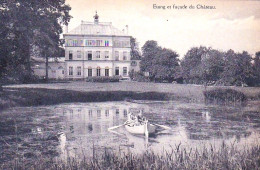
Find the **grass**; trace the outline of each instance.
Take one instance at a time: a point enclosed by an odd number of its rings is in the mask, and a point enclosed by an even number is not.
[[[148,92],[139,93],[135,92],[121,91],[106,91],[102,92],[96,91],[88,92],[76,91],[60,89],[37,89],[21,88],[19,89],[5,89],[5,91],[0,93],[1,94],[0,101],[0,109],[4,109],[9,107],[22,106],[29,106],[50,105],[63,103],[78,102],[91,102],[114,101],[122,101],[126,99],[141,100],[169,100],[175,97],[166,93]]]
[[[223,89],[217,88],[212,90],[204,91],[204,95],[206,103],[226,104],[228,104],[245,103],[247,100],[247,98],[244,93],[233,89]]]
[[[204,169],[237,169],[250,170],[259,169],[260,165],[260,146],[256,144],[250,147],[246,146],[239,148],[234,145],[227,145],[223,142],[222,146],[217,149],[213,146],[208,147],[204,147],[201,149],[191,148],[189,149],[183,148],[179,145],[169,151],[165,151],[161,154],[157,154],[152,151],[148,151],[142,154],[138,155],[130,153],[116,153],[112,151],[105,150],[101,155],[82,159],[68,158],[66,162],[60,160],[50,159],[38,160],[28,164],[21,160],[15,160],[9,165],[2,165],[2,169],[8,168],[13,169],[35,169],[39,170],[44,169],[66,170],[79,169]],[[93,153],[96,153],[95,149],[93,149]]]
[[[62,83],[40,84],[25,84],[5,86],[3,92],[0,92],[0,109],[16,106],[27,106],[44,105],[74,102],[108,101],[116,101],[123,100],[126,98],[148,100],[182,100],[186,102],[204,102],[205,100],[203,92],[206,90],[211,90],[217,87],[207,87],[191,85],[174,84],[166,83],[153,83],[131,82],[107,83],[93,83],[82,81],[72,81],[74,82]],[[260,100],[260,88],[256,87],[228,87],[244,94],[248,100]],[[218,89],[227,89],[227,87],[218,87]]]

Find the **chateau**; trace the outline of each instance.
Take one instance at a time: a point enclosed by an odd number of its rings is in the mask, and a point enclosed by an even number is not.
[[[130,50],[131,52],[130,41],[131,36],[128,35],[128,26],[126,26],[126,29],[122,31],[114,27],[111,22],[99,22],[99,17],[97,12],[94,17],[94,22],[81,21],[81,24],[77,27],[68,32],[68,28],[67,27],[64,35],[63,36],[65,40],[65,60],[59,60],[59,66],[57,67],[49,65],[49,78],[58,79],[83,79],[87,77],[102,76],[119,76],[123,78],[129,78],[129,71],[133,70],[138,71],[139,69],[139,61],[131,61]],[[40,70],[35,67],[34,71],[37,76],[41,72],[41,76],[43,76],[44,69]]]
[[[99,17],[96,12],[96,14],[94,17],[94,22],[88,22],[82,21],[80,25],[74,29],[69,32],[64,34],[65,44],[65,70],[66,78],[71,78],[75,79],[96,76],[117,76],[128,77],[128,73],[130,69],[131,64],[130,55],[130,37],[127,33],[116,28],[111,25],[113,23],[99,22]]]

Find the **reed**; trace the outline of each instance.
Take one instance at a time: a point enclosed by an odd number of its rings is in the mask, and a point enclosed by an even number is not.
[[[202,147],[201,149],[193,148],[187,149],[186,147],[182,148],[180,145],[173,147],[170,151],[166,151],[162,154],[157,154],[152,151],[148,151],[142,154],[138,155],[130,153],[117,153],[113,151],[108,152],[107,150],[103,151],[99,156],[94,156],[90,158],[77,159],[73,158],[68,158],[66,162],[54,159],[44,160],[39,159],[32,164],[26,164],[20,160],[16,160],[9,166],[2,165],[2,169],[8,168],[13,169],[38,169],[36,170],[45,169],[65,170],[87,169],[204,169],[240,169],[249,170],[258,169],[260,166],[260,147],[258,144],[250,146],[245,146],[241,148],[234,145],[227,145],[223,142],[222,146],[217,148],[211,145],[210,147]],[[94,150],[93,148],[93,153],[99,154]]]
[[[203,92],[205,98],[205,102],[207,103],[220,104],[242,104],[246,102],[247,100],[247,98],[245,94],[239,91],[232,89],[226,89],[216,88],[218,89],[208,90]]]

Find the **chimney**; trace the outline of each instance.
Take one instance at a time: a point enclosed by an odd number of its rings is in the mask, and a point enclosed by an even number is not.
[[[65,33],[68,33],[68,25],[69,24],[65,25]]]
[[[94,17],[93,16],[94,20],[94,23],[97,24],[99,23],[99,17],[97,13],[97,10],[96,13]]]
[[[126,25],[126,33],[128,36],[128,25]]]

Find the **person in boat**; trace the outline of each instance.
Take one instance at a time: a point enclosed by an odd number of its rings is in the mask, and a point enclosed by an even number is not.
[[[144,123],[146,120],[146,118],[140,114],[137,116],[138,123],[143,124],[144,124]]]

